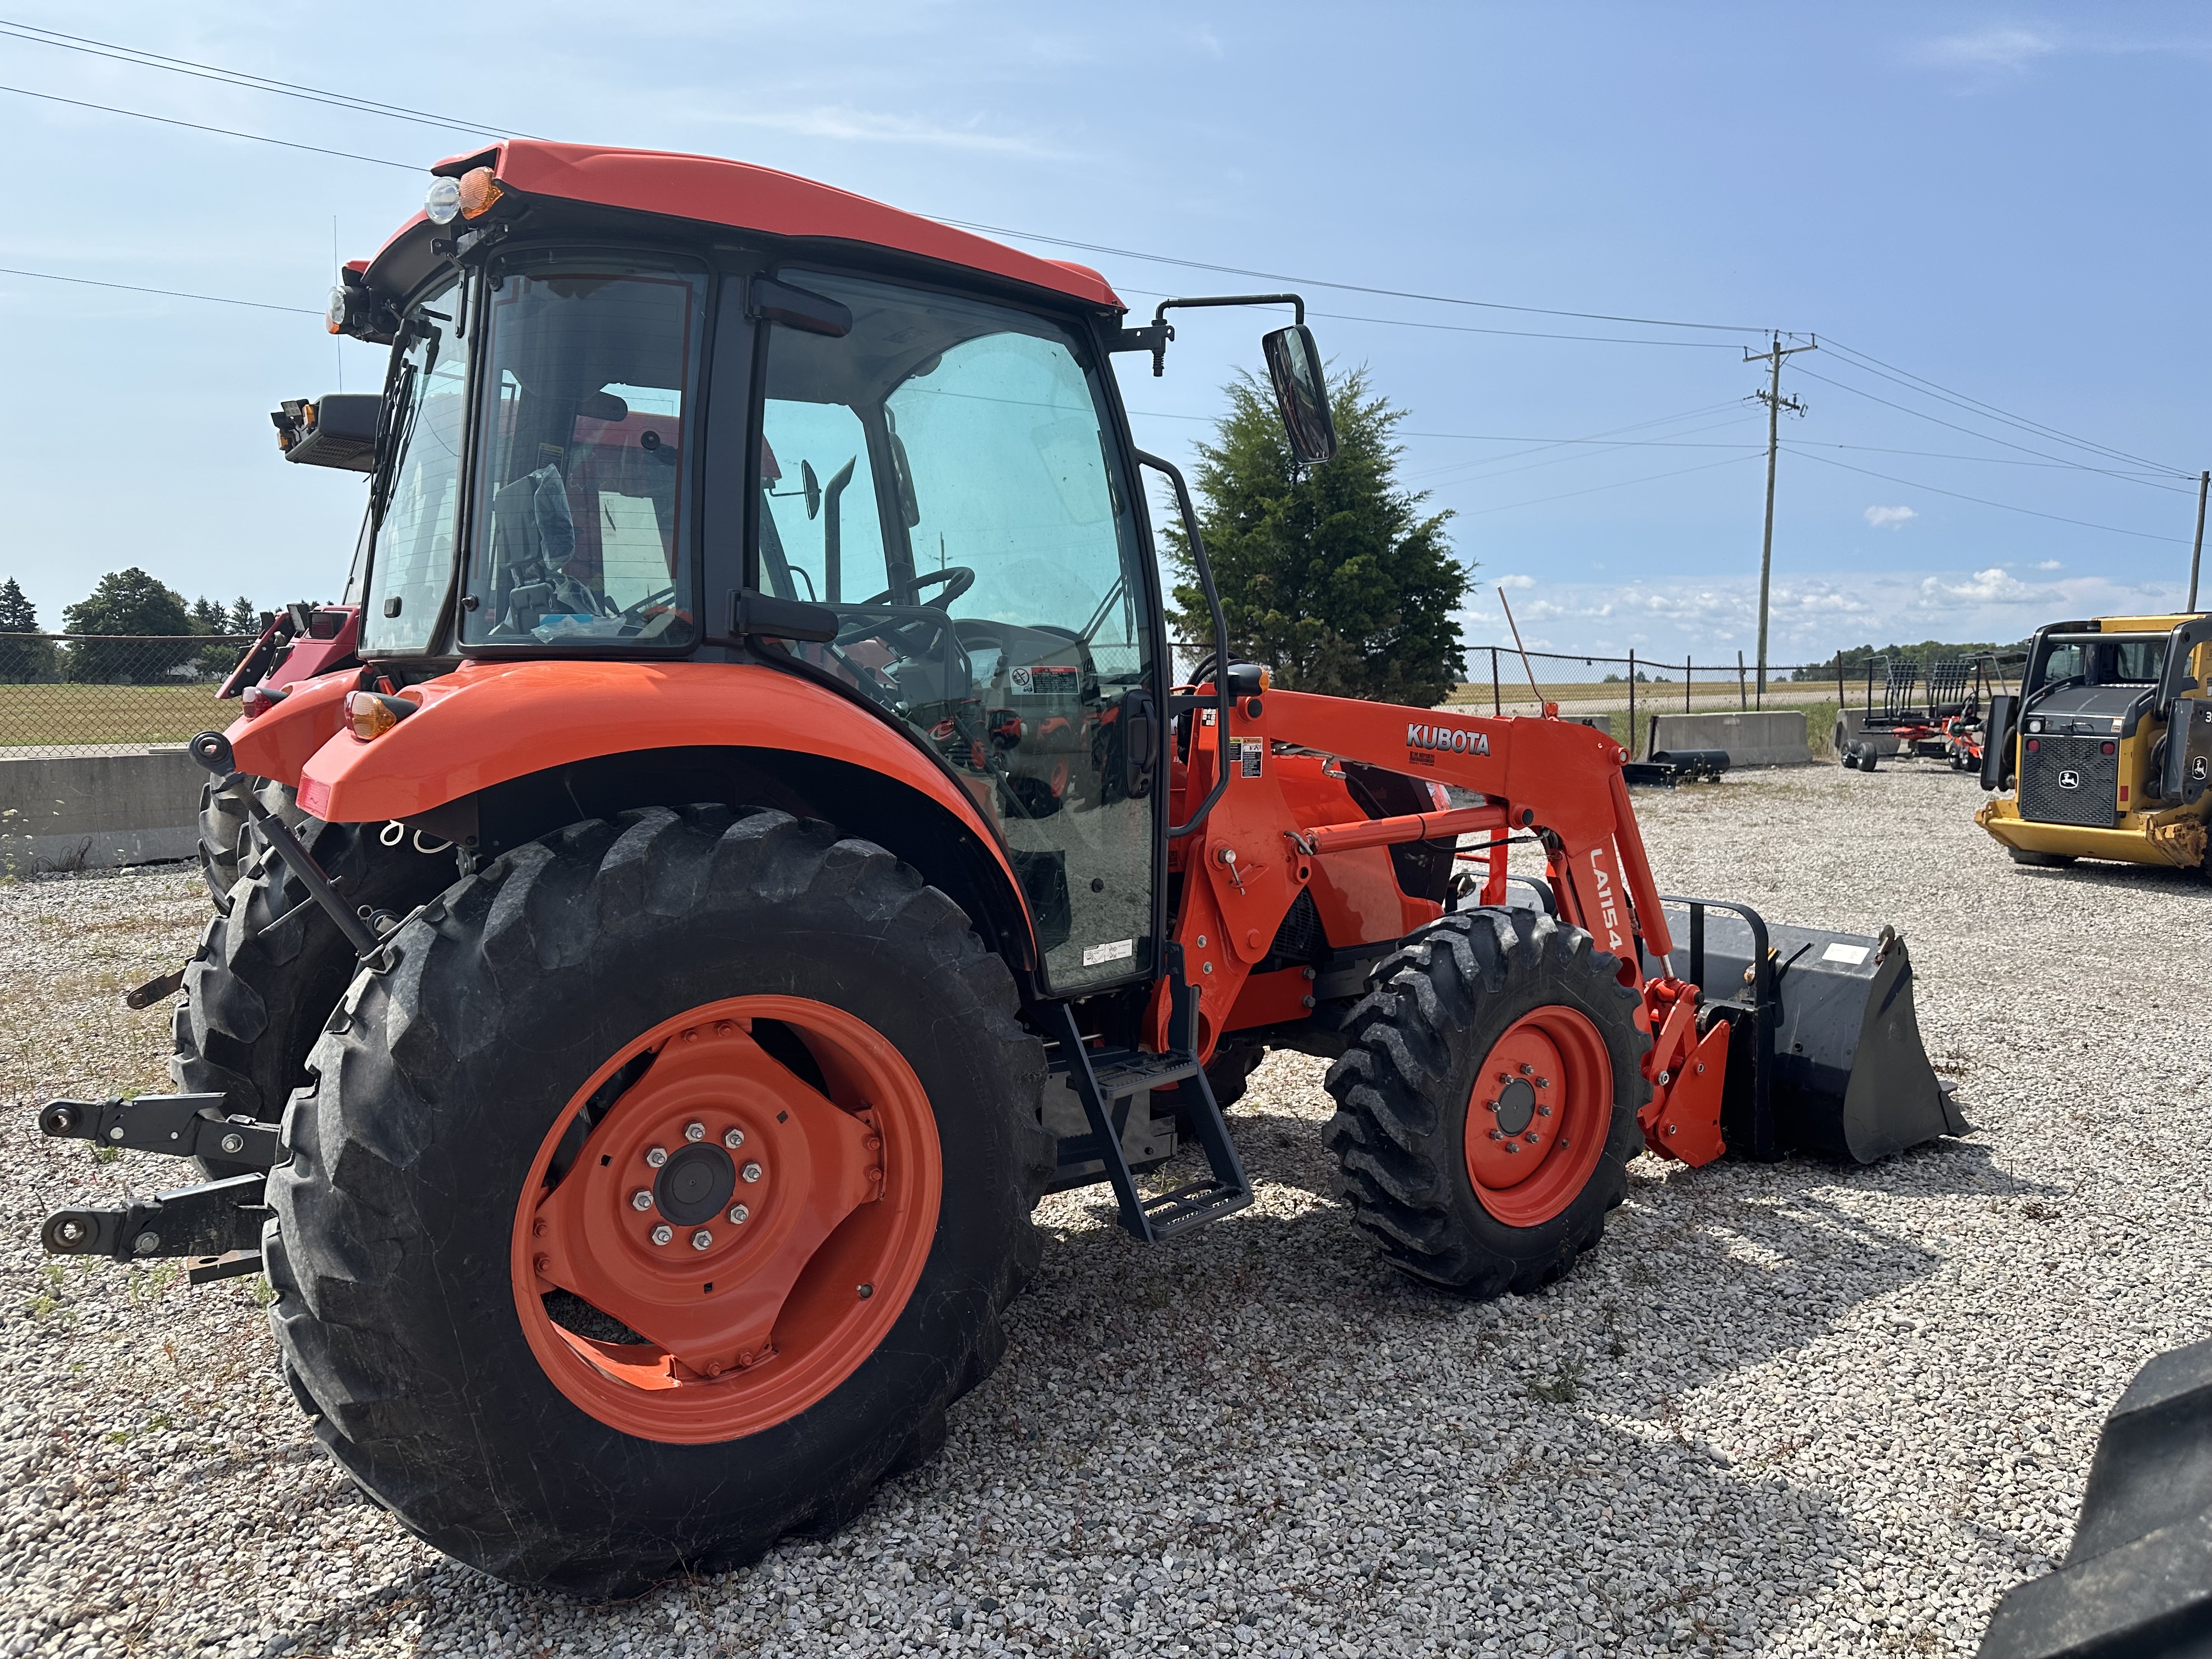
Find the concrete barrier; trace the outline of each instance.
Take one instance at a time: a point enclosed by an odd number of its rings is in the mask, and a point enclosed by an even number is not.
[[[192,858],[197,853],[197,814],[201,787],[208,775],[179,744],[131,750],[92,748],[0,756],[0,872],[17,875],[117,866]]]
[[[1707,749],[1725,750],[1734,768],[1811,764],[1805,717],[1802,710],[1655,715],[1651,720],[1648,752]]]

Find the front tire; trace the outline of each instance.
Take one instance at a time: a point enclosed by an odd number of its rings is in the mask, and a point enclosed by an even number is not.
[[[1403,1273],[1478,1298],[1533,1291],[1559,1278],[1601,1237],[1605,1214],[1624,1197],[1626,1162],[1641,1144],[1637,1114],[1651,1092],[1640,1068],[1651,1039],[1636,1025],[1637,995],[1618,981],[1619,959],[1595,950],[1588,933],[1528,911],[1484,908],[1446,917],[1424,929],[1380,970],[1374,990],[1352,1017],[1352,1045],[1327,1076],[1338,1108],[1326,1131],[1355,1220]]]
[[[247,799],[258,797],[263,805],[296,831],[307,817],[298,806],[294,788],[268,779],[235,775],[227,783],[214,779],[203,786],[198,822],[198,856],[202,876],[218,913],[228,914],[232,905],[231,893],[254,848],[247,836],[252,823],[246,807]]]
[[[275,1328],[294,1389],[337,1461],[428,1543],[509,1582],[615,1595],[679,1569],[740,1564],[793,1528],[830,1527],[857,1513],[880,1478],[936,1450],[950,1403],[991,1372],[1002,1352],[1001,1313],[1041,1253],[1030,1215],[1054,1166],[1042,1121],[1042,1045],[1018,1024],[1014,982],[952,901],[882,848],[782,813],[696,807],[578,824],[500,858],[393,937],[392,967],[356,978],[285,1119],[291,1162],[272,1173],[267,1249]],[[811,1255],[799,1219],[826,1206]]]

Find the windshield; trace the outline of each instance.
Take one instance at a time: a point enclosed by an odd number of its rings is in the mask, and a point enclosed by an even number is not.
[[[361,626],[364,653],[407,655],[428,650],[453,577],[468,367],[466,343],[453,334],[460,285],[452,282],[432,292],[410,313],[398,341],[386,410],[390,426],[385,469],[378,475],[371,507],[370,568]]]
[[[2074,681],[2095,685],[2148,686],[2157,684],[2163,672],[2170,639],[2165,634],[2099,638],[2077,635],[2052,636],[2045,641],[2042,656],[2032,672],[2027,689],[2031,692]]]
[[[507,274],[491,282],[489,362],[483,389],[483,455],[461,638],[468,645],[686,647],[695,641],[682,460],[690,449],[704,285],[698,276],[608,270],[602,264]]]

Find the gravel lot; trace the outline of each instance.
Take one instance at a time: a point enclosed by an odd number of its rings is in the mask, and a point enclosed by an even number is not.
[[[1319,1061],[1273,1056],[1233,1117],[1263,1194],[1255,1209],[1168,1248],[1140,1251],[1086,1194],[1051,1200],[1043,1273],[1014,1311],[1007,1362],[955,1415],[949,1448],[830,1541],[789,1543],[754,1567],[605,1607],[506,1589],[415,1544],[326,1463],[274,1374],[252,1279],[189,1292],[164,1270],[50,1265],[36,1251],[37,1221],[71,1197],[166,1182],[152,1160],[40,1140],[32,1110],[53,1091],[161,1081],[167,1012],[123,1012],[120,992],[182,959],[205,911],[196,878],[178,869],[0,887],[0,1654],[1129,1653],[1971,1653],[1997,1593],[2063,1554],[2099,1421],[2144,1357],[2211,1330],[2202,988],[2212,975],[2212,886],[2131,869],[2017,872],[1971,823],[1972,781],[1908,764],[1869,776],[1826,768],[1638,799],[1663,887],[1747,899],[1775,917],[1865,931],[1893,921],[1914,948],[1923,1030],[1979,1133],[1865,1171],[1802,1162],[1685,1171],[1643,1158],[1602,1249],[1545,1295],[1469,1307],[1405,1285],[1381,1267],[1329,1197]]]

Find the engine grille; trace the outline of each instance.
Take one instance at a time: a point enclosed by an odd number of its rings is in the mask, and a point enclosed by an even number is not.
[[[2103,739],[2085,737],[2045,736],[2033,740],[2023,736],[2018,780],[2018,811],[2025,820],[2110,829],[2117,820],[2118,757],[2100,752]],[[2069,775],[2076,781],[2073,787],[2063,787],[2061,780]],[[2033,752],[2025,746],[2030,740],[2039,744]]]

